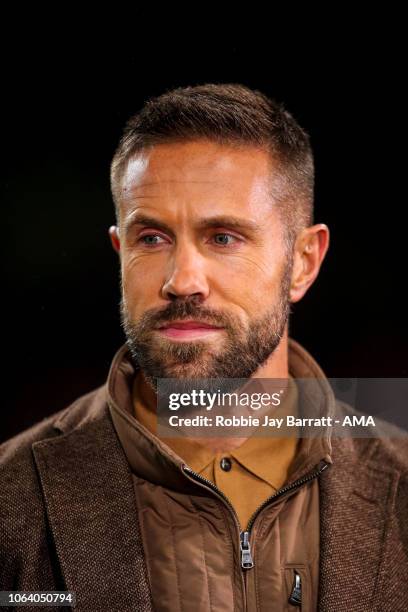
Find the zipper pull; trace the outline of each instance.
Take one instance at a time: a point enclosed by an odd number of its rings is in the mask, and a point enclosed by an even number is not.
[[[249,540],[249,532],[245,531],[240,533],[240,539],[241,561],[241,565],[243,569],[249,569],[253,567],[254,563],[252,558],[250,545]]]
[[[295,578],[291,594],[288,601],[294,606],[296,606],[300,607],[302,599],[301,580],[300,574],[295,571]]]

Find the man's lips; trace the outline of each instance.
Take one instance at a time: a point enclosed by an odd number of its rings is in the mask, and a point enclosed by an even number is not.
[[[166,329],[170,328],[179,329],[219,329],[218,326],[213,325],[203,322],[191,320],[192,321],[176,321],[167,323],[159,327],[159,329]]]
[[[199,321],[190,320],[188,321],[175,321],[164,324],[158,328],[162,334],[168,337],[183,339],[184,338],[198,337],[221,331],[224,328]]]

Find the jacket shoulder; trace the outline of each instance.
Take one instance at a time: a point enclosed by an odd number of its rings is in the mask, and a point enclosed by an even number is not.
[[[55,437],[79,426],[82,422],[91,418],[103,401],[105,396],[105,384],[78,398],[66,408],[54,413],[0,444],[0,478],[3,469],[11,467],[31,454],[31,447],[35,442]]]
[[[375,416],[374,419],[374,425],[367,425],[364,436],[352,438],[353,446],[353,450],[359,459],[370,459],[382,464],[386,468],[395,469],[408,476],[408,431],[404,430],[392,423]],[[336,413],[342,417],[347,416],[352,417],[354,416],[361,417],[363,414],[350,405],[340,400],[336,399]]]

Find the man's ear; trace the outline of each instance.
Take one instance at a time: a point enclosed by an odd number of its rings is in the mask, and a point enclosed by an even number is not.
[[[112,246],[115,251],[119,254],[120,254],[120,245],[119,230],[117,226],[111,226],[109,229],[109,234]]]
[[[320,267],[328,249],[330,237],[328,226],[324,224],[317,224],[304,229],[299,235],[296,241],[294,251],[294,263],[293,267],[290,294],[290,301],[293,303],[297,302],[303,297],[318,275]]]

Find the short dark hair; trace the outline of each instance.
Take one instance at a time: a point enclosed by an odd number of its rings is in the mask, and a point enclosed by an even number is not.
[[[122,179],[129,161],[138,152],[158,144],[206,139],[220,144],[257,147],[269,152],[274,163],[274,170],[278,170],[272,182],[272,194],[280,211],[286,230],[286,237],[291,245],[299,230],[313,223],[314,162],[308,134],[299,125],[291,114],[279,103],[260,92],[238,84],[205,84],[174,89],[147,101],[141,110],[130,118],[127,122],[111,163],[111,190],[118,218]]]

